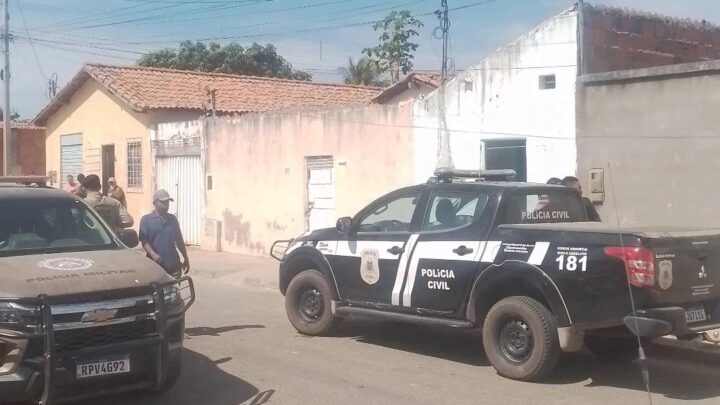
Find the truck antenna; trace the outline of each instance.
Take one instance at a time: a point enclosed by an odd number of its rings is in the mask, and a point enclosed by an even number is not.
[[[627,266],[627,260],[624,258],[623,262],[625,266],[626,274],[626,278],[631,304],[636,335],[638,343],[638,353],[643,381],[647,392],[649,404],[653,405],[652,394],[651,395],[649,368],[645,352],[641,338],[637,332],[639,332],[639,327],[637,319],[637,314],[634,295],[630,281]],[[617,229],[622,251],[625,252],[625,246],[623,236],[621,229],[621,223],[619,214],[619,210],[617,202],[617,197],[614,186],[611,164],[608,162],[608,175],[609,183],[615,209],[615,216]]]

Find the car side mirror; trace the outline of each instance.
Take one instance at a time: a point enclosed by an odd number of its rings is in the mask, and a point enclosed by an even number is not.
[[[139,242],[138,234],[135,230],[131,229],[122,229],[117,231],[117,235],[121,242],[125,245],[130,248],[134,248],[138,246]]]
[[[352,219],[349,217],[343,217],[338,219],[336,224],[336,228],[339,232],[343,234],[348,235],[351,233],[352,229]]]

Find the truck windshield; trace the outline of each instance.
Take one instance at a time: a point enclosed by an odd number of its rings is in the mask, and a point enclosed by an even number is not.
[[[0,256],[8,256],[39,253],[53,253],[94,250],[115,246],[113,239],[96,215],[80,201],[49,199],[33,201],[10,201],[0,202]]]
[[[507,224],[542,223],[556,223],[579,222],[587,221],[587,213],[581,199],[568,192],[559,192],[555,193],[538,193],[514,194],[507,197],[505,205],[505,211],[503,217],[503,223]]]

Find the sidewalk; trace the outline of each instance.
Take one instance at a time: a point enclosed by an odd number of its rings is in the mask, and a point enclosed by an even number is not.
[[[278,270],[279,262],[269,257],[246,256],[239,254],[213,252],[190,248],[189,252],[191,267],[190,276],[194,277],[217,280],[231,284],[256,288],[278,290]]]

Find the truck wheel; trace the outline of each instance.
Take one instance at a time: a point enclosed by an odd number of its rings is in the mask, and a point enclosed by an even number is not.
[[[594,355],[600,360],[612,362],[624,362],[634,360],[638,358],[638,342],[637,337],[633,336],[621,337],[614,337],[586,335],[584,341],[586,346],[590,351]],[[651,343],[651,339],[643,338],[642,341],[644,348]]]
[[[534,299],[524,296],[512,296],[499,301],[489,311],[483,327],[483,344],[488,360],[500,375],[509,378],[524,381],[533,381],[542,378],[554,369],[560,356],[560,349],[557,330],[558,326],[557,320],[547,308]]]
[[[341,319],[333,316],[331,308],[332,288],[324,274],[317,270],[306,270],[295,276],[289,284],[285,297],[285,305],[288,318],[297,331],[305,335],[318,336],[327,335]]]

